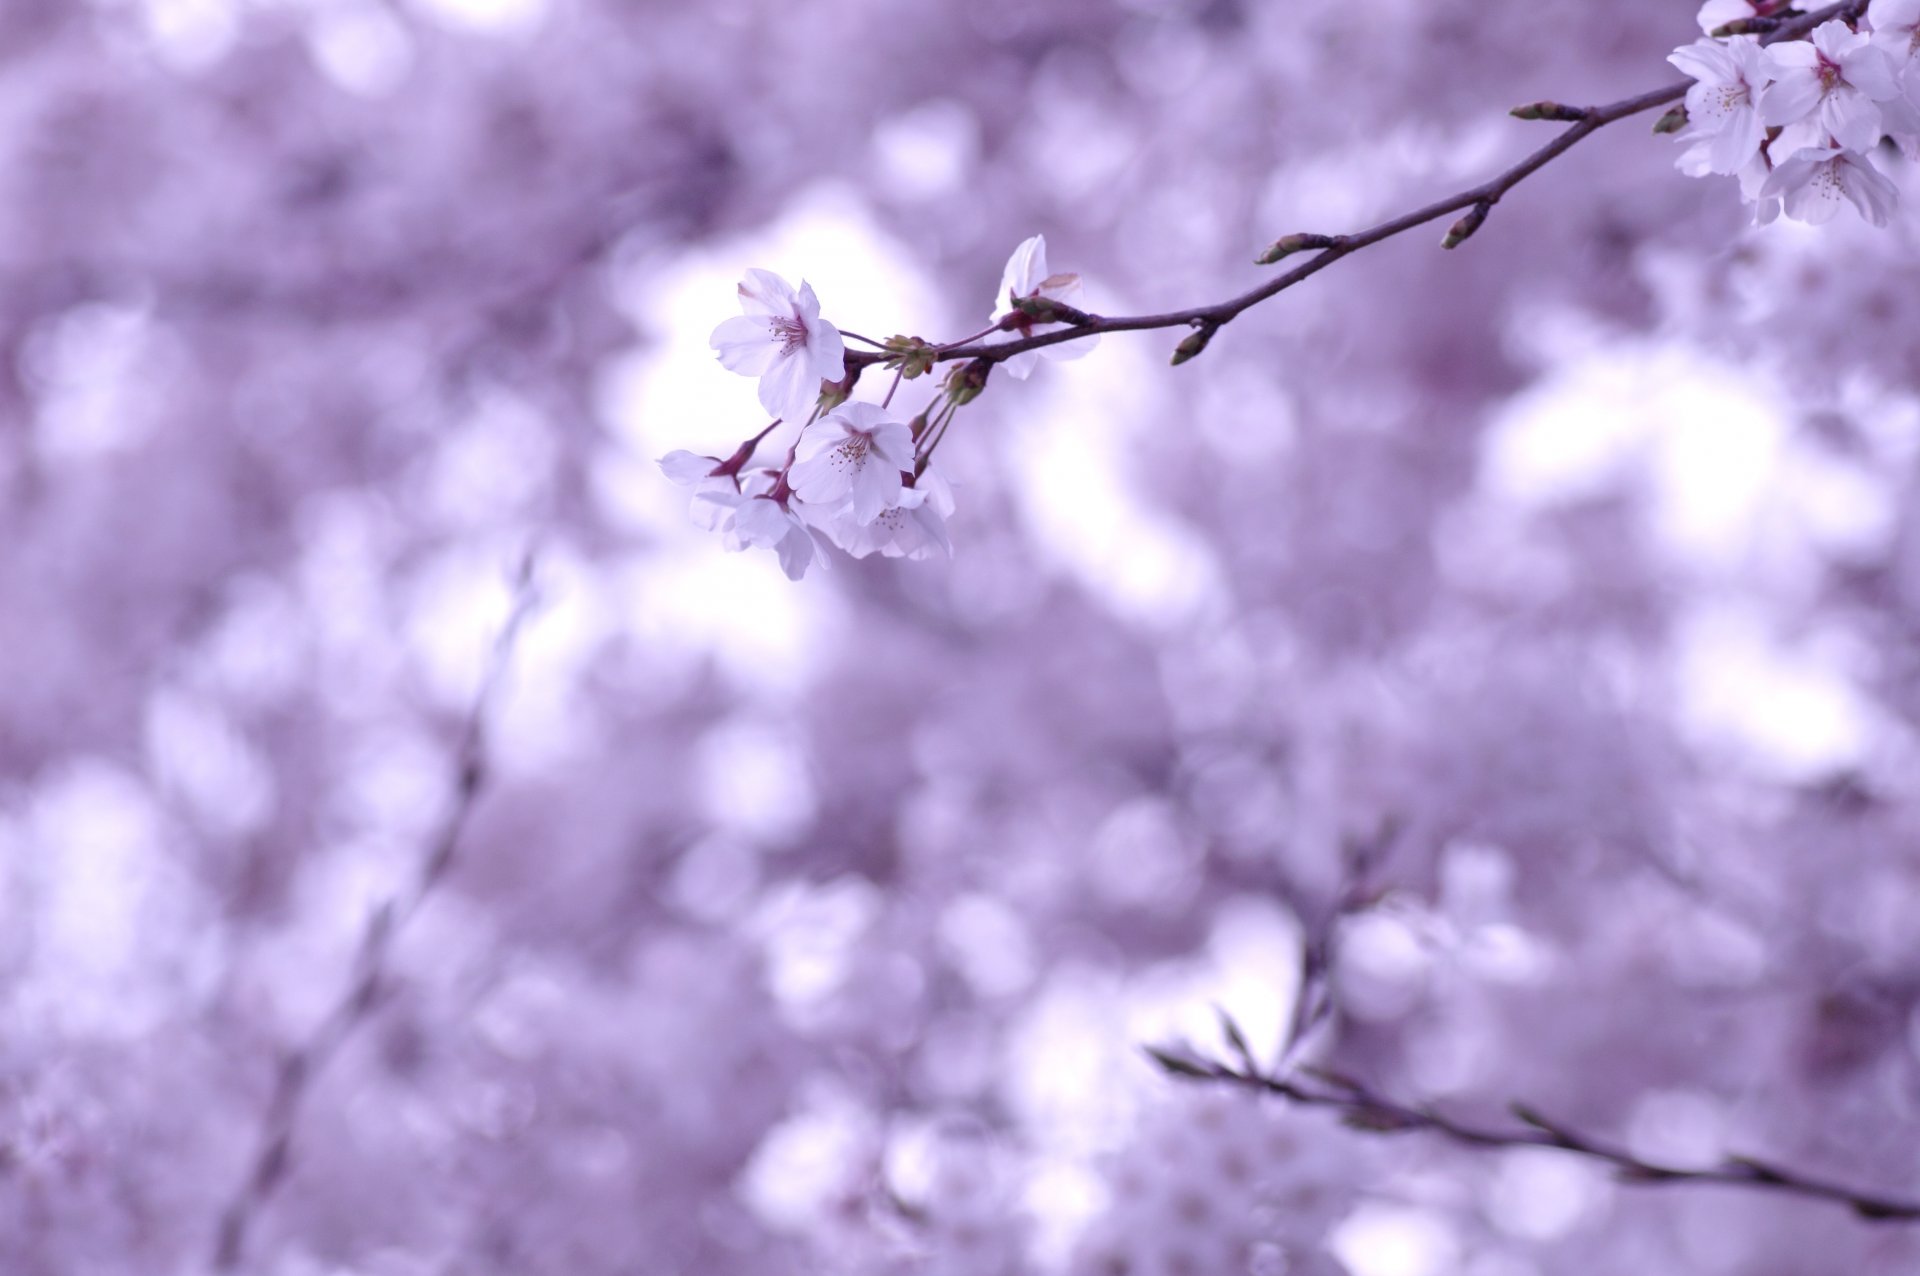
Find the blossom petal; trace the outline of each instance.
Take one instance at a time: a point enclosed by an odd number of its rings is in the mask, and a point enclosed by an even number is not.
[[[810,532],[798,523],[789,523],[787,534],[777,542],[776,548],[782,570],[791,581],[801,580],[807,568],[817,557],[823,569],[827,565],[824,555],[817,554],[817,548]]]
[[[1864,158],[1848,156],[1835,161],[1842,192],[1866,221],[1879,228],[1887,225],[1898,202],[1897,189],[1889,179]]]
[[[743,315],[730,318],[716,327],[710,338],[710,346],[717,351],[720,361],[728,370],[751,376],[761,376],[780,353],[767,319],[760,316]]]
[[[1822,93],[1820,82],[1811,69],[1795,68],[1778,78],[1762,91],[1758,107],[1761,122],[1768,126],[1787,125],[1804,118],[1820,104]]]
[[[1920,0],[1872,0],[1867,11],[1868,21],[1876,33],[1913,27],[1920,24]]]
[[[1039,352],[1043,357],[1056,361],[1073,361],[1087,356],[1099,344],[1100,336],[1096,334],[1075,340],[1041,348]]]
[[[802,461],[811,460],[843,443],[850,432],[839,411],[808,426],[801,435],[795,447],[795,457]]]
[[[814,375],[809,362],[803,358],[783,357],[777,359],[761,376],[758,389],[761,403],[770,415],[790,420],[805,419],[811,412],[820,394],[820,379]]]
[[[807,321],[806,356],[817,378],[824,381],[841,381],[845,375],[845,347],[841,336],[835,326],[816,316]]]
[[[685,450],[676,450],[660,458],[657,463],[665,474],[677,484],[693,484],[711,476],[713,471],[723,463],[716,458],[695,454]]]
[[[1748,110],[1729,120],[1711,140],[1709,158],[1711,170],[1716,173],[1730,175],[1738,172],[1759,150],[1765,133],[1756,113]]]
[[[1859,92],[1835,92],[1827,95],[1822,104],[1821,121],[1827,132],[1842,146],[1850,150],[1865,151],[1877,143],[1882,131],[1881,115],[1875,104]]]
[[[779,275],[762,269],[750,268],[737,289],[744,314],[785,317],[795,315],[797,298],[794,289]]]
[[[1737,77],[1738,70],[1726,46],[1717,40],[1703,39],[1675,49],[1666,60],[1684,74],[1704,84],[1724,84]]]
[[[1884,101],[1900,95],[1900,87],[1897,81],[1895,64],[1887,52],[1875,47],[1864,47],[1853,52],[1845,59],[1844,72],[1846,82],[1870,99],[1876,101]]]
[[[841,462],[836,450],[805,460],[797,460],[789,471],[789,482],[804,502],[825,509],[842,504],[853,489],[856,471],[853,466]]]
[[[1009,309],[1009,296],[1028,296],[1039,287],[1040,281],[1047,277],[1046,248],[1043,234],[1037,234],[1018,245],[1006,264],[989,319],[997,318]]]
[[[854,474],[851,488],[852,506],[855,519],[862,524],[869,523],[897,502],[901,488],[901,470],[869,454]]]
[[[902,423],[890,421],[880,423],[873,429],[871,447],[876,454],[900,470],[910,469],[914,461],[914,445],[909,427]]]

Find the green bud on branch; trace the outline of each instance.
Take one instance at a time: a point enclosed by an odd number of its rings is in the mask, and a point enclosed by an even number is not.
[[[1094,317],[1062,302],[1037,294],[1032,296],[1013,298],[1013,306],[1020,314],[1033,321],[1047,323],[1064,323],[1078,327],[1088,326],[1096,321]]]
[[[1653,125],[1652,132],[1657,135],[1674,133],[1685,127],[1690,120],[1685,106],[1676,106],[1662,115]]]
[[[885,349],[889,352],[884,362],[886,367],[899,369],[904,379],[911,380],[931,370],[937,360],[937,352],[934,346],[917,337],[899,335],[886,340]]]
[[[1544,100],[1512,108],[1509,115],[1522,120],[1547,120],[1565,122],[1578,122],[1587,118],[1589,113],[1586,109]]]
[[[1294,233],[1281,237],[1256,257],[1256,264],[1265,265],[1273,264],[1287,256],[1302,251],[1331,248],[1337,245],[1339,238],[1322,234]]]
[[[973,401],[984,389],[994,362],[985,358],[976,358],[954,368],[946,377],[945,388],[949,399],[956,405],[964,405]]]
[[[1211,323],[1202,323],[1178,344],[1170,361],[1172,366],[1179,366],[1203,352],[1211,340],[1219,325]]]
[[[1474,234],[1485,220],[1491,205],[1485,202],[1476,204],[1457,220],[1442,239],[1441,244],[1442,249],[1453,249]]]

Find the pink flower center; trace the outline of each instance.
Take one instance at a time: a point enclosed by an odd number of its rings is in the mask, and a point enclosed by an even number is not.
[[[1844,82],[1840,65],[1823,54],[1819,55],[1816,71],[1824,92],[1830,93],[1838,86]]]
[[[781,316],[770,319],[770,326],[780,345],[780,352],[784,357],[804,345],[807,335],[807,329],[804,321],[797,316]]]

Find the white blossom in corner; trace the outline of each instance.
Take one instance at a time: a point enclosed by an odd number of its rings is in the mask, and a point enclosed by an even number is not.
[[[1851,203],[1865,220],[1876,226],[1886,226],[1897,203],[1897,192],[1892,182],[1877,170],[1864,156],[1836,147],[1804,149],[1775,167],[1760,190],[1761,199],[1778,198],[1787,217],[1813,224],[1827,223],[1836,213],[1842,201]]]
[[[1872,0],[1866,15],[1873,45],[1889,55],[1897,68],[1903,68],[1920,56],[1920,0]]]
[[[1680,162],[1683,171],[1731,175],[1738,172],[1758,154],[1766,133],[1757,109],[1759,94],[1770,78],[1770,66],[1756,37],[1736,37],[1725,40],[1702,39],[1674,51],[1667,60],[1695,81],[1685,98],[1689,125],[1679,140],[1693,144]]]
[[[1759,113],[1762,125],[1784,129],[1768,149],[1776,156],[1836,144],[1847,150],[1864,151],[1878,143],[1884,125],[1878,103],[1900,96],[1891,59],[1883,50],[1873,47],[1870,36],[1852,31],[1843,21],[1831,20],[1814,29],[1808,41],[1790,41],[1770,46],[1765,51],[1774,78],[1760,96]]]
[[[909,426],[889,418],[885,410],[869,403],[847,403],[808,427],[798,442],[789,481],[802,500],[828,516],[844,505],[858,524],[866,525],[900,500],[903,473],[914,465],[914,446]]]
[[[1893,65],[1900,96],[1880,104],[1886,127],[1910,158],[1920,154],[1920,0],[1874,0],[1867,12],[1873,46],[1886,54]]]
[[[749,269],[737,290],[744,313],[718,325],[709,340],[725,368],[759,379],[759,401],[771,416],[793,420],[808,417],[819,396],[822,381],[840,381],[844,376],[844,344],[836,327],[821,318],[819,301],[805,280],[797,292],[780,276],[761,269]]]
[[[1733,21],[1769,16],[1788,7],[1788,0],[1707,0],[1698,12],[1697,19],[1702,32],[1709,35],[1715,30]]]
[[[1075,306],[1082,287],[1078,274],[1049,274],[1044,235],[1034,235],[1016,247],[1005,267],[990,320],[998,321],[1016,311],[1015,298],[1041,297]],[[1026,379],[1036,367],[1040,354],[1055,360],[1071,360],[1085,356],[1099,342],[1096,336],[1019,353],[1002,360],[1000,364],[1015,379]],[[1010,331],[995,332],[986,339],[991,343],[1002,343],[1061,328],[1062,324],[1044,323],[1021,318]]]

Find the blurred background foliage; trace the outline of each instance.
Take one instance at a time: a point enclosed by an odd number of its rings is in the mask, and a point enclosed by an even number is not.
[[[1089,359],[990,386],[940,451],[960,496],[951,563],[858,562],[790,586],[767,554],[724,555],[652,463],[677,446],[723,455],[765,422],[705,346],[748,265],[809,279],[841,326],[946,339],[978,327],[1011,246],[1037,231],[1105,315],[1217,300],[1258,281],[1252,255],[1281,232],[1350,230],[1480,180],[1548,136],[1503,114],[1524,100],[1607,101],[1667,82],[1690,6],[1569,0],[668,3],[594,0],[5,0],[0,20],[0,1041],[0,1270],[20,1276],[211,1271],[217,1226],[251,1173],[279,1067],[352,986],[370,915],[413,881],[456,795],[457,736],[529,552],[541,597],[494,704],[486,780],[451,871],[397,933],[371,1012],[303,1090],[283,1177],[248,1206],[244,1270],[280,1274],[1071,1271],[1107,1275],[1914,1271],[1920,1236],[1823,1207],[1713,1190],[1625,1188],[1555,1152],[1470,1152],[1167,1083],[1137,1046],[1186,1036],[1212,1047],[1217,1003],[1270,1051],[1290,1010],[1303,932],[1327,923],[1355,839],[1398,829],[1335,937],[1336,1017],[1317,1057],[1397,1095],[1498,1117],[1514,1099],[1676,1165],[1761,1153],[1891,1193],[1919,1193],[1915,553],[1915,225],[1744,228],[1733,191],[1682,179],[1639,121],[1608,129],[1522,187],[1455,253],[1420,232],[1369,250],[1237,322],[1179,370],[1167,334],[1109,336]]]

